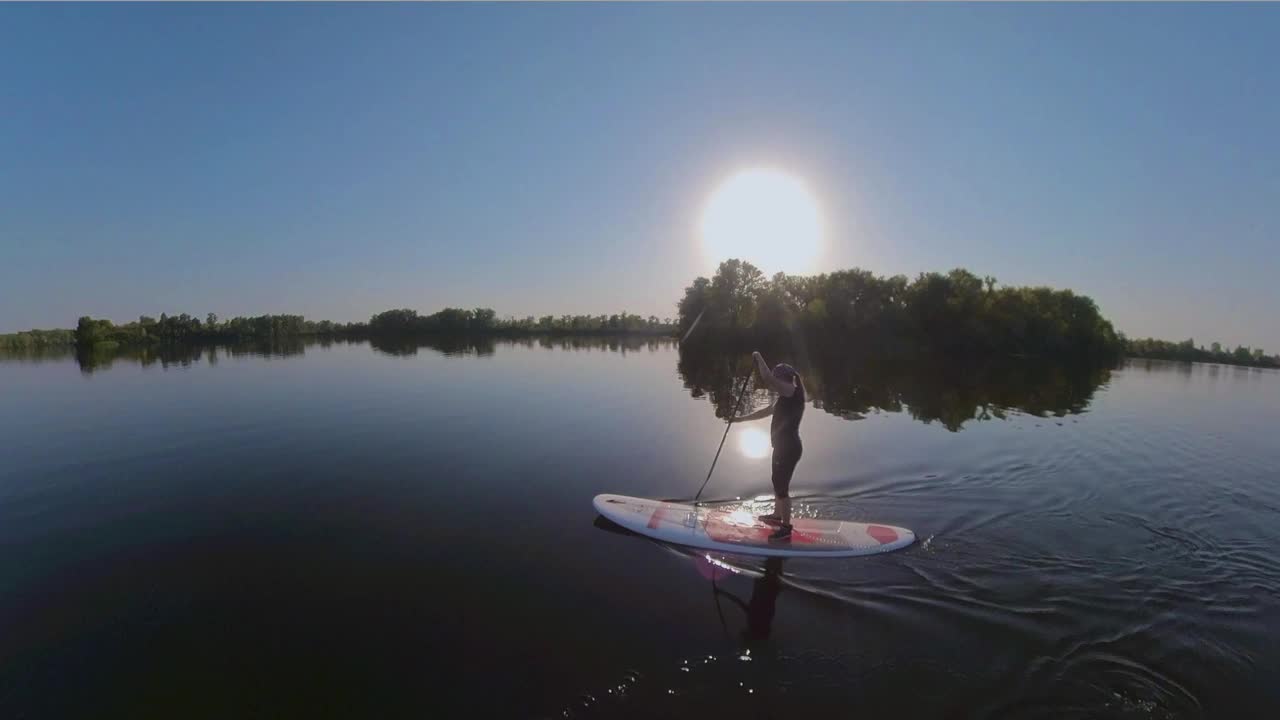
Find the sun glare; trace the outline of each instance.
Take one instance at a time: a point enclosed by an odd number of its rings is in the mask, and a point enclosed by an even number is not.
[[[741,431],[738,438],[739,450],[744,456],[754,459],[764,458],[770,454],[770,438],[767,432],[757,428],[746,428]]]
[[[812,270],[823,244],[823,224],[817,202],[801,180],[783,172],[765,169],[742,171],[729,178],[713,193],[703,211],[700,230],[704,252],[712,263],[735,257],[752,263],[768,274],[782,272],[799,274]]]

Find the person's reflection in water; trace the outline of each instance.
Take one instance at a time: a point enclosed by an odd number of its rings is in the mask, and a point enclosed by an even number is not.
[[[719,597],[723,594],[746,613],[746,627],[740,632],[741,651],[733,675],[739,689],[746,689],[752,698],[751,703],[766,717],[774,717],[778,700],[776,693],[781,678],[776,645],[771,638],[777,598],[783,586],[782,579],[783,558],[769,558],[765,561],[763,574],[754,580],[749,601],[744,602],[736,596],[713,585],[717,600],[717,611],[720,611]],[[724,623],[724,615],[720,614],[721,622]],[[728,636],[727,623],[725,629]]]
[[[767,643],[771,634],[772,624],[776,610],[776,599],[782,588],[783,584],[781,579],[784,559],[777,557],[766,558],[763,575],[754,581],[750,600],[746,603],[730,592],[716,588],[715,592],[728,598],[743,609],[747,617],[747,625],[741,636],[747,650],[757,650]]]
[[[744,639],[749,647],[766,642],[770,637],[772,625],[776,610],[776,599],[782,587],[781,573],[784,562],[782,558],[767,558],[764,575],[755,580],[751,597],[747,608],[748,624]]]

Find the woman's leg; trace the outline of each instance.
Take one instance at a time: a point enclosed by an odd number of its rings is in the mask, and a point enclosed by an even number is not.
[[[772,480],[775,496],[775,514],[782,524],[788,527],[791,523],[791,500],[789,494],[789,488],[794,471],[802,453],[800,446],[793,448],[775,448],[772,459]]]

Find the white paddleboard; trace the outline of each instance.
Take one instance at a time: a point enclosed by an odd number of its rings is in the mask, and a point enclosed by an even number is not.
[[[784,557],[851,557],[887,552],[908,546],[916,539],[912,530],[888,525],[804,518],[794,518],[791,539],[771,542],[767,537],[777,529],[745,510],[691,505],[603,493],[593,499],[594,508],[604,517],[633,532],[666,542],[692,547],[745,555]]]

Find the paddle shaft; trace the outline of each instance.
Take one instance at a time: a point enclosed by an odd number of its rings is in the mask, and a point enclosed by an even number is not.
[[[737,400],[732,410],[730,417],[708,473],[697,493],[694,499],[694,504],[697,505],[700,496],[710,479],[719,456],[721,452],[733,420],[737,415],[738,409],[745,394],[746,388],[750,378],[749,372],[743,379],[742,385],[739,391]]]

